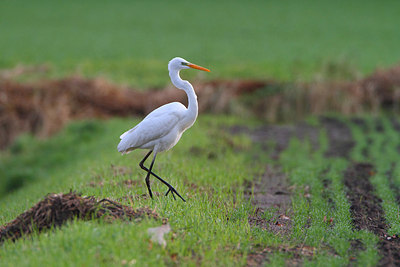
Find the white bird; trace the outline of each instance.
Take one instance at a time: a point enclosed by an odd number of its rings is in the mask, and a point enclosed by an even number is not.
[[[180,70],[191,68],[211,72],[208,69],[191,63],[180,57],[176,57],[171,60],[168,65],[169,75],[173,84],[179,89],[184,90],[188,97],[188,108],[179,102],[175,102],[164,105],[156,109],[149,114],[138,124],[133,128],[124,133],[120,137],[121,141],[118,145],[118,151],[124,154],[128,153],[136,149],[148,149],[150,150],[139,164],[140,167],[147,172],[145,180],[151,199],[153,196],[150,186],[150,174],[157,178],[169,188],[165,195],[167,196],[170,191],[175,200],[174,193],[178,195],[184,202],[185,200],[171,185],[155,174],[152,170],[157,154],[160,152],[168,150],[175,146],[181,137],[184,131],[191,127],[194,123],[198,115],[198,104],[196,95],[192,85],[187,81],[180,78],[179,74]],[[149,168],[145,167],[144,163],[153,151],[154,152],[153,159]]]

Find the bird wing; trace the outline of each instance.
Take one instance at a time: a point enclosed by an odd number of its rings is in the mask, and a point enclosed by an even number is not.
[[[185,106],[178,102],[174,102],[172,103],[166,104],[154,110],[150,113],[137,125],[133,128],[123,133],[120,137],[121,140],[127,135],[132,132],[141,124],[145,121],[151,120],[155,120],[159,117],[168,114],[172,115],[174,113],[179,113],[180,115],[180,111],[186,109]]]
[[[138,148],[154,140],[156,140],[164,136],[170,132],[182,118],[182,111],[187,110],[181,103],[175,102],[163,106],[155,110],[148,115],[137,125],[133,128],[124,133],[120,136],[121,140],[120,144],[118,146],[118,150],[121,152],[130,149]]]

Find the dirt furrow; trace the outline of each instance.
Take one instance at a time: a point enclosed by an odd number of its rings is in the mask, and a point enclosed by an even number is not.
[[[350,130],[347,125],[343,122],[335,118],[329,117],[320,117],[320,121],[326,129],[329,140],[329,147],[325,154],[326,157],[340,157],[349,158],[351,151],[355,144]]]
[[[245,197],[252,200],[251,201],[254,207],[256,207],[256,212],[253,216],[249,217],[249,221],[250,225],[260,227],[264,229],[267,229],[275,233],[288,234],[291,227],[291,221],[289,216],[291,205],[291,200],[290,191],[288,187],[288,182],[286,176],[280,171],[279,167],[274,167],[267,164],[265,172],[260,179],[248,183],[245,193]],[[263,212],[267,211],[270,216],[265,216]]]
[[[286,175],[281,171],[279,166],[267,165],[264,174],[260,177],[246,183],[245,197],[251,200],[255,210],[254,214],[248,218],[249,222],[252,227],[256,227],[287,237],[290,235],[292,225],[291,194],[288,181]],[[316,127],[303,123],[299,123],[293,126],[288,126],[266,125],[253,130],[242,126],[236,126],[230,129],[233,134],[247,134],[255,143],[259,143],[272,159],[278,159],[282,151],[286,149],[291,138],[295,137],[301,140],[310,142],[313,150],[319,149],[319,131]],[[283,252],[291,255],[285,264],[292,266],[297,266],[302,264],[304,258],[309,258],[313,255],[315,248],[305,246],[289,247],[282,245],[275,247],[256,247],[249,254],[247,260],[247,266],[262,266],[268,261],[270,256],[276,252]]]
[[[230,132],[233,134],[246,134],[251,138],[253,142],[261,144],[265,152],[269,153],[269,156],[273,159],[278,159],[281,152],[285,150],[289,144],[290,138],[295,137],[303,141],[309,141],[313,150],[317,150],[319,147],[319,129],[316,127],[303,122],[293,125],[266,125],[259,127],[255,129],[251,129],[245,126],[238,125],[230,128]]]
[[[246,184],[245,197],[251,200],[252,204],[255,208],[255,213],[248,218],[249,222],[252,227],[257,227],[280,235],[284,238],[290,235],[292,225],[291,196],[286,175],[282,173],[279,167],[275,166],[267,165],[264,173],[260,178]],[[287,253],[292,255],[287,261],[287,265],[294,266],[302,265],[303,257],[313,256],[313,248],[305,247],[290,247],[283,245],[275,247],[256,247],[249,254],[247,258],[247,266],[264,266],[272,254],[279,251],[280,252]]]
[[[380,240],[378,246],[381,258],[379,262],[379,266],[400,266],[400,238],[388,238],[386,233],[388,228],[384,215],[384,211],[381,204],[382,200],[374,194],[374,189],[370,181],[370,177],[374,175],[374,165],[367,163],[354,163],[348,167],[344,174],[344,183],[347,189],[347,196],[351,205],[350,209],[352,214],[354,228],[357,230],[367,230],[379,236]]]
[[[400,132],[400,124],[399,120],[396,119],[392,117],[391,120],[390,118],[393,128],[398,132]]]
[[[374,194],[373,187],[370,181],[370,177],[374,174],[374,168],[372,164],[366,163],[354,163],[344,172],[344,183],[347,189],[347,194],[351,207],[350,207],[353,218],[353,223],[356,230],[368,230],[382,237],[385,234],[386,226],[383,209],[381,205],[382,200],[380,199]]]

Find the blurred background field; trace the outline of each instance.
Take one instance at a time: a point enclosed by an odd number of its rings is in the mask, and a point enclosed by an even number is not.
[[[0,4],[1,43],[0,68],[11,68],[18,64],[48,64],[53,78],[77,73],[90,77],[101,75],[117,82],[142,87],[162,86],[170,82],[166,78],[166,62],[174,56],[180,56],[209,67],[214,71],[206,78],[273,78],[279,80],[311,79],[327,65],[337,65],[342,71],[341,78],[349,78],[349,73],[368,74],[378,67],[386,67],[397,63],[400,57],[400,36],[398,32],[400,3],[396,1],[384,1],[379,4],[372,1],[284,1],[184,1],[70,1],[58,2],[41,0],[33,2],[4,0]],[[189,78],[199,74],[187,73]]]

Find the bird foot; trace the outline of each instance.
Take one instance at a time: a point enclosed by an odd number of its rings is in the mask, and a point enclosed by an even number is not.
[[[174,194],[174,193],[179,197],[185,202],[187,201],[171,186],[169,186],[169,188],[165,195],[166,197],[169,193],[170,191],[173,197],[175,201],[176,199],[176,198]]]

